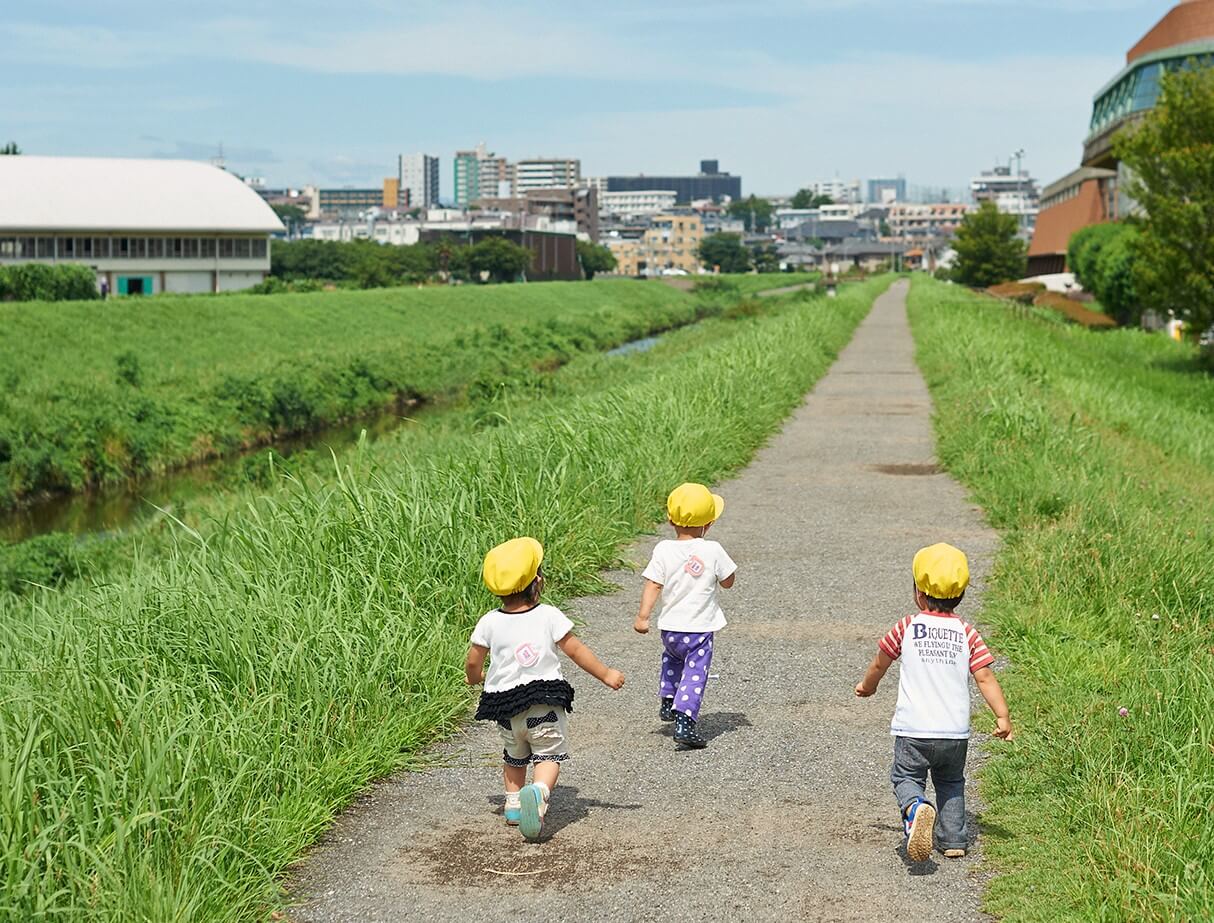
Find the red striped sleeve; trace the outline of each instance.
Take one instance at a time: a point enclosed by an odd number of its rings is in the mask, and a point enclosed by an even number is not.
[[[980,634],[972,625],[965,623],[965,627],[970,655],[970,669],[971,673],[983,668],[991,666],[994,661],[994,657],[989,651]]]
[[[906,630],[911,623],[913,616],[906,616],[893,627],[878,643],[879,648],[891,658],[895,660],[900,657],[903,638]]]

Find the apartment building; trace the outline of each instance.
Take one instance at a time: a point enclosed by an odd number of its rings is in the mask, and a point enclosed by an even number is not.
[[[958,203],[914,204],[906,203],[895,203],[890,206],[887,220],[892,237],[903,239],[920,239],[952,236],[967,214],[974,210],[974,206]]]
[[[675,206],[677,199],[677,192],[673,190],[645,190],[635,191],[602,192],[599,196],[600,211],[606,214],[625,217],[659,214],[667,212]]]
[[[398,180],[400,189],[406,193],[408,204],[412,207],[433,208],[439,203],[439,157],[421,153],[407,155],[403,154],[398,157]]]
[[[698,215],[665,214],[656,216],[642,235],[637,239],[613,238],[607,242],[617,260],[617,272],[625,275],[640,276],[662,275],[672,271],[694,274],[700,270],[698,249],[703,237],[703,222]]]
[[[580,160],[567,158],[534,158],[517,161],[511,168],[511,195],[516,196],[524,196],[531,190],[574,188],[581,185],[581,167]]]
[[[455,202],[458,207],[466,207],[474,200],[486,197],[509,196],[512,183],[511,167],[506,159],[488,151],[485,143],[480,143],[474,149],[455,152],[454,161],[454,188]]]

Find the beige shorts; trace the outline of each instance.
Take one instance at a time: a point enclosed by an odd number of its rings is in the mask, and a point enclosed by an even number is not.
[[[503,760],[507,765],[522,766],[541,761],[563,761],[568,759],[566,713],[563,707],[550,705],[535,705],[511,718],[508,722],[498,722],[504,746]]]

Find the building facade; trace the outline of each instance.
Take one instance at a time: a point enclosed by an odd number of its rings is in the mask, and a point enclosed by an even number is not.
[[[1079,170],[1073,172],[1047,187],[1029,251],[1029,273],[1036,276],[1061,271],[1058,267],[1065,267],[1067,244],[1075,232],[1093,223],[1117,220],[1133,212],[1136,204],[1125,195],[1125,172],[1116,155],[1113,142],[1118,133],[1140,122],[1157,104],[1164,74],[1189,66],[1214,67],[1214,0],[1182,0],[1149,30],[1127,53],[1125,67],[1096,92]]]
[[[654,216],[650,225],[639,238],[613,238],[607,242],[617,260],[616,273],[633,276],[650,276],[666,274],[671,272],[693,274],[700,271],[698,250],[703,237],[703,223],[697,215],[669,214]]]
[[[352,217],[373,208],[380,209],[408,208],[410,204],[408,191],[402,188],[400,181],[396,178],[385,178],[380,188],[321,188],[316,191],[317,215],[324,218]]]
[[[581,184],[581,160],[565,158],[534,158],[517,161],[511,168],[511,195],[522,196],[533,190],[576,188]]]
[[[907,201],[907,183],[904,177],[892,178],[869,179],[867,183],[867,202],[871,204],[884,205]]]
[[[0,157],[0,189],[4,189],[4,207],[0,211],[0,263],[73,263],[88,266],[110,293],[124,295],[219,292],[247,288],[264,280],[270,269],[270,236],[286,230],[273,211],[255,190],[221,168],[193,161],[21,156]]]
[[[506,159],[488,151],[485,144],[481,143],[471,150],[457,151],[454,158],[454,194],[456,207],[466,207],[474,200],[487,197],[509,196],[512,179],[511,168]]]
[[[859,179],[847,181],[836,179],[823,181],[816,181],[811,183],[806,187],[816,196],[828,196],[833,202],[841,204],[859,204],[862,200],[861,184]]]
[[[677,201],[677,193],[673,190],[645,190],[639,191],[604,192],[599,197],[600,211],[606,214],[629,217],[662,213],[674,207]]]
[[[700,164],[700,172],[693,176],[607,176],[607,192],[633,192],[663,190],[675,190],[677,204],[685,204],[701,200],[721,201],[724,197],[735,200],[741,197],[741,177],[721,172],[717,160],[703,160]]]
[[[407,198],[407,204],[411,207],[431,208],[437,206],[439,199],[439,157],[421,153],[407,155],[403,154],[398,156],[398,181]]]
[[[1017,217],[1022,236],[1030,236],[1038,215],[1040,195],[1036,180],[1023,170],[1013,172],[1011,167],[997,166],[990,171],[985,171],[971,180],[970,189],[973,200],[980,205],[987,202],[995,204],[999,211]]]
[[[903,240],[919,240],[952,237],[967,214],[974,210],[974,206],[961,203],[913,204],[895,203],[890,206],[886,220],[892,237]]]

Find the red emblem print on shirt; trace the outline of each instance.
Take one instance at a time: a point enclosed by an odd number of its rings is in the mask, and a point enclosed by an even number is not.
[[[522,667],[527,668],[534,666],[540,660],[540,652],[534,645],[529,642],[523,642],[516,650],[514,655],[516,660]]]
[[[705,571],[705,563],[698,556],[692,555],[687,561],[684,568],[685,572],[696,578],[700,577]]]

